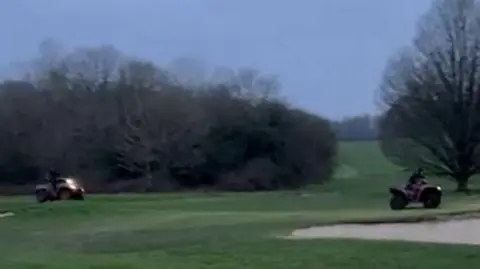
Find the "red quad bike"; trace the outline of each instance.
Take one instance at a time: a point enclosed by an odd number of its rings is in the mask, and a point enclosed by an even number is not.
[[[433,209],[438,208],[441,203],[442,195],[442,190],[440,186],[424,183],[426,184],[421,184],[415,187],[415,190],[412,192],[407,191],[405,188],[390,188],[390,193],[392,194],[392,198],[390,200],[390,208],[393,210],[401,210],[405,208],[408,204],[413,203],[422,203],[424,208]]]

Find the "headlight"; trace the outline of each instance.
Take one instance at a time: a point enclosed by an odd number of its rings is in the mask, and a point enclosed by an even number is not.
[[[77,186],[75,181],[71,179],[66,179],[66,181],[65,181],[69,187],[71,187],[73,189],[77,188]]]
[[[437,190],[441,191],[442,190],[440,186],[437,186]]]

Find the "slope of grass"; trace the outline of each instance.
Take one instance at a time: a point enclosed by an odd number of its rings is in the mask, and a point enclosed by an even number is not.
[[[326,185],[299,192],[281,192],[246,194],[225,193],[207,194],[164,194],[93,196],[84,202],[70,202],[36,205],[31,197],[0,198],[0,210],[11,210],[17,214],[12,217],[0,219],[0,268],[67,268],[71,269],[98,268],[170,268],[174,269],[209,268],[263,268],[316,268],[336,269],[361,268],[469,268],[480,263],[480,255],[477,247],[388,242],[378,242],[343,240],[327,240],[293,241],[278,239],[278,235],[288,234],[292,229],[337,220],[395,217],[426,214],[424,210],[408,210],[400,213],[388,210],[386,189],[389,185],[399,183],[404,179],[398,169],[384,160],[375,144],[362,142],[341,145],[340,161],[357,171],[357,175],[334,180]],[[429,212],[429,214],[443,213],[468,208],[479,208],[480,201],[475,197],[447,195],[443,208]]]
[[[393,173],[397,173],[401,171],[401,169],[390,162],[383,156],[377,141],[358,141],[353,142],[342,142],[339,146],[339,163],[355,169],[360,175],[389,175]]]

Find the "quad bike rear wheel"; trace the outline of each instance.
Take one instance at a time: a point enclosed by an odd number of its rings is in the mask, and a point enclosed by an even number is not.
[[[36,199],[38,203],[43,203],[47,201],[48,199],[48,195],[49,197],[48,191],[44,190],[39,190],[37,191],[36,192]]]
[[[393,210],[401,210],[405,208],[407,206],[408,202],[404,196],[398,195],[394,195],[390,200],[390,208]]]

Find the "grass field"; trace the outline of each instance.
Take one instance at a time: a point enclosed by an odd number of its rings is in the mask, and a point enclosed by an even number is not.
[[[0,220],[0,268],[67,268],[71,269],[90,268],[104,269],[151,268],[183,269],[218,268],[258,268],[265,269],[300,268],[331,269],[362,268],[469,268],[480,264],[480,248],[469,246],[345,240],[322,240],[290,241],[277,238],[296,228],[342,219],[375,218],[424,214],[424,210],[408,210],[404,212],[392,212],[388,210],[386,189],[389,185],[401,183],[405,174],[383,159],[375,143],[342,143],[340,157],[341,165],[335,179],[326,185],[311,187],[301,195],[297,192],[286,192],[243,194],[170,194],[99,196],[91,197],[85,202],[70,202],[35,205],[31,197],[0,198],[0,210],[12,210],[17,215]],[[473,196],[467,197],[448,193],[442,209],[434,210],[430,214],[468,208],[480,208],[480,200]],[[442,181],[446,189],[454,187]]]

